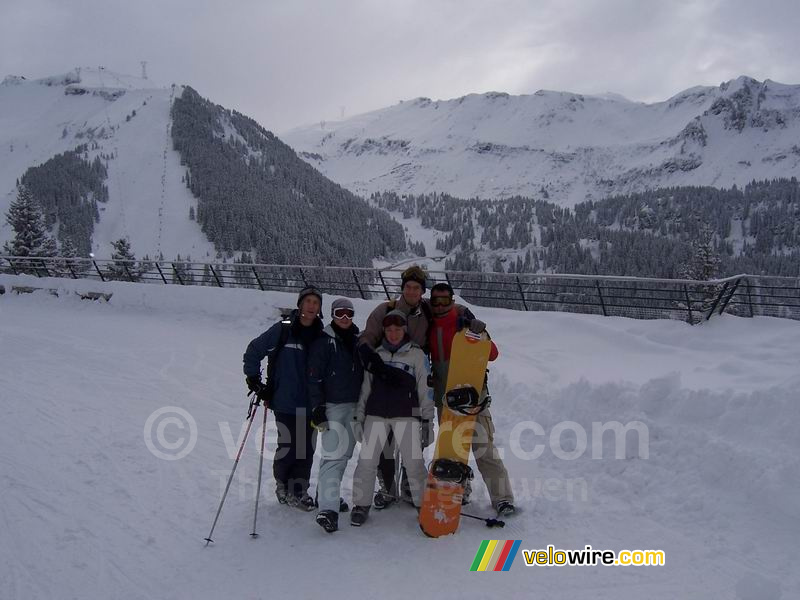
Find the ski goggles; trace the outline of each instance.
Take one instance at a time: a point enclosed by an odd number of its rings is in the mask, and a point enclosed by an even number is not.
[[[453,303],[453,298],[449,296],[435,296],[430,299],[431,306],[438,306],[442,307],[449,306]]]
[[[354,310],[347,308],[338,308],[333,311],[333,317],[338,320],[347,319],[352,320],[354,316]]]
[[[383,318],[382,325],[385,328],[391,326],[406,327],[407,323],[405,319],[398,315],[389,315]]]

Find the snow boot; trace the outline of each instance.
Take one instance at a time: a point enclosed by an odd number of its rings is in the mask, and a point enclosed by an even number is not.
[[[314,499],[310,497],[307,493],[303,493],[301,496],[296,496],[291,494],[287,494],[287,505],[291,506],[300,510],[307,512],[313,511],[315,507]]]
[[[507,517],[516,513],[516,509],[513,503],[509,501],[500,501],[497,505],[496,509],[498,516],[502,516]]]
[[[323,510],[318,513],[316,517],[316,522],[328,533],[332,533],[338,530],[338,513],[331,510]]]
[[[385,509],[389,507],[396,502],[397,502],[397,498],[388,494],[385,490],[381,489],[374,496],[373,503],[376,510],[381,510]]]
[[[369,506],[355,506],[352,508],[350,520],[352,526],[360,527],[367,521],[370,508]]]
[[[278,484],[275,491],[277,500],[278,500],[279,504],[288,504],[288,495],[286,487]]]

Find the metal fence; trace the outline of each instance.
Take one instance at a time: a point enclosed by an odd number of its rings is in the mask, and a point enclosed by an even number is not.
[[[694,324],[718,314],[727,313],[746,317],[769,316],[800,320],[800,278],[741,275],[710,281],[555,274],[516,274],[446,271],[429,271],[429,282],[448,282],[464,300],[477,305],[529,311],[556,311],[647,319],[666,318],[683,320]],[[318,286],[324,293],[367,299],[388,299],[400,294],[402,269],[388,269],[255,264],[104,260],[77,258],[41,258],[0,256],[0,273],[25,274],[47,277],[222,287],[295,292],[310,284]]]

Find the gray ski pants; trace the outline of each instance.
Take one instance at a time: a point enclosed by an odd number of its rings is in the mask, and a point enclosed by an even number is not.
[[[371,506],[379,460],[390,431],[392,432],[408,476],[410,490],[415,506],[420,507],[427,473],[422,451],[419,420],[413,417],[388,419],[371,415],[366,417],[363,429],[363,437],[357,465],[353,478],[353,504],[359,506]]]

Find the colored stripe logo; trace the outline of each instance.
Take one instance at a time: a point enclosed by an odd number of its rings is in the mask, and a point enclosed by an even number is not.
[[[476,554],[469,571],[509,571],[521,544],[521,540],[483,540]]]

